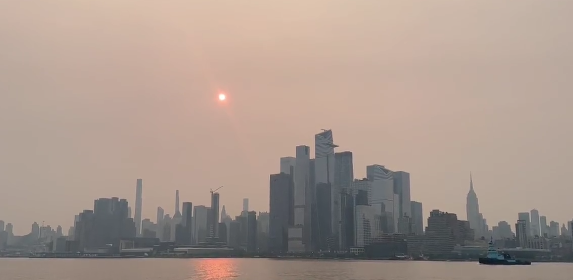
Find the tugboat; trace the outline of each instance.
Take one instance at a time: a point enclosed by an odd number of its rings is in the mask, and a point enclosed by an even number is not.
[[[530,261],[521,260],[517,260],[513,258],[509,254],[505,253],[500,253],[495,248],[493,244],[493,237],[489,243],[487,254],[486,258],[479,258],[479,263],[487,265],[531,265]]]

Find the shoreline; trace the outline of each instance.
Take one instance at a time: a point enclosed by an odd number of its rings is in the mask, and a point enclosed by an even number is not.
[[[299,260],[313,260],[336,261],[385,261],[408,262],[473,262],[478,263],[478,260],[468,259],[420,259],[416,260],[412,259],[396,259],[388,258],[378,259],[356,258],[335,258],[313,257],[293,257],[289,256],[279,257],[269,257],[235,256],[128,256],[112,255],[110,256],[0,256],[0,259],[20,259],[24,258],[29,259],[227,259],[231,258],[236,259],[259,259],[282,260],[290,260],[294,261]],[[573,260],[538,260],[536,261],[532,261],[532,263],[573,263]]]

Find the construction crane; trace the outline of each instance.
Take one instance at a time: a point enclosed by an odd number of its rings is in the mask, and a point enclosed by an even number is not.
[[[218,190],[224,187],[222,186],[214,190],[212,189],[210,189],[210,193],[212,194]]]

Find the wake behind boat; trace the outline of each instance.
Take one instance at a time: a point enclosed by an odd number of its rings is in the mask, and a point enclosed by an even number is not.
[[[513,258],[509,254],[505,253],[500,253],[495,248],[493,244],[493,238],[489,243],[487,255],[485,258],[479,258],[479,263],[487,265],[531,265],[530,261],[521,260],[517,260]]]

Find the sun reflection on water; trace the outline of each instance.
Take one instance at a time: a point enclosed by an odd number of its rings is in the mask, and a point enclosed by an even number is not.
[[[197,280],[225,280],[235,278],[238,276],[236,266],[236,260],[230,259],[202,259],[195,267],[195,272],[198,277]]]

